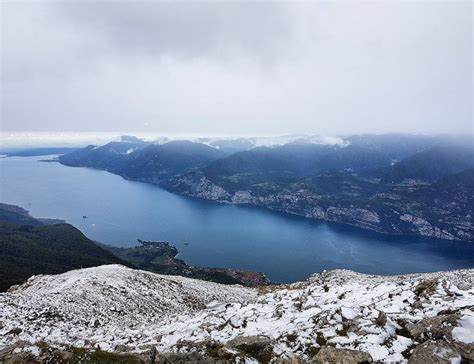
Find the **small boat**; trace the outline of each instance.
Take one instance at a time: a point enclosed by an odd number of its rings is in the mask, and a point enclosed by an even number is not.
[[[87,216],[85,215],[83,215],[83,219],[87,219]]]

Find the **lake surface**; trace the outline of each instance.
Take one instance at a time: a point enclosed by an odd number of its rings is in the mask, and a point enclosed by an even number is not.
[[[330,223],[325,223],[251,207],[218,204],[172,194],[155,186],[143,183],[128,181],[118,176],[106,172],[83,168],[66,167],[56,163],[37,162],[49,157],[14,157],[0,159],[0,202],[18,205],[30,211],[33,216],[40,217],[63,218],[78,228],[91,239],[117,246],[136,246],[136,239],[169,241],[180,250],[180,257],[190,264],[198,266],[238,268],[265,272],[273,282],[289,282],[306,278],[312,273],[327,269],[344,268],[371,274],[393,274],[432,271],[474,267],[474,244],[422,238],[391,237]]]

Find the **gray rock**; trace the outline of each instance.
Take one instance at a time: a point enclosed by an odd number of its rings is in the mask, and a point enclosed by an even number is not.
[[[438,280],[436,279],[433,279],[429,280],[424,280],[419,283],[415,288],[415,292],[417,296],[424,296],[428,297],[435,292],[438,284]]]
[[[383,311],[379,311],[379,313],[377,319],[375,321],[376,324],[381,327],[385,326],[387,319],[386,315]]]
[[[237,350],[225,347],[224,347],[217,349],[217,356],[221,359],[223,359],[228,360],[240,355],[241,353]]]
[[[12,329],[6,334],[16,335],[19,335],[22,331],[22,329],[17,327]]]
[[[380,223],[380,218],[377,212],[361,208],[354,208],[332,207],[332,206],[327,209],[326,214],[327,218],[331,220],[339,221],[339,217],[344,217],[349,218],[356,221],[364,226],[366,225],[370,226],[371,225]]]
[[[459,342],[453,342],[452,344],[459,353],[464,360],[469,363],[474,363],[474,344],[470,344]]]
[[[216,363],[216,360],[208,358],[196,352],[192,352],[190,353],[175,353],[163,354],[155,357],[154,363],[159,364],[163,364],[194,363],[207,364],[207,363],[211,364]]]
[[[316,356],[313,357],[313,362],[319,364],[350,364],[369,363],[373,360],[370,354],[360,351],[341,348],[327,347],[322,347]]]
[[[455,347],[442,340],[436,341],[428,341],[424,343],[417,346],[414,350],[408,361],[408,364],[451,364],[452,360],[458,360],[460,363],[461,356]]]
[[[122,344],[120,344],[115,346],[115,351],[120,352],[127,352],[131,351],[131,348],[129,346]]]
[[[232,197],[232,202],[235,203],[252,203],[252,196],[250,192],[248,191],[236,191]]]
[[[273,350],[272,343],[271,339],[265,336],[239,336],[227,342],[226,347],[236,349],[260,361],[265,363],[270,361],[273,356]]]
[[[430,236],[434,236],[435,234],[435,230],[431,224],[425,219],[408,214],[402,214],[404,215],[400,215],[400,220],[412,223],[414,227],[414,230],[418,232],[421,235]]]
[[[304,364],[308,361],[301,358],[296,357],[294,358],[280,358],[276,359],[271,363],[280,364]]]
[[[72,359],[74,355],[72,351],[64,350],[60,351],[59,350],[59,354],[62,359],[63,360],[67,362],[68,361]]]
[[[427,339],[437,340],[440,339],[451,339],[451,333],[454,327],[458,325],[457,320],[458,322],[459,316],[456,314],[447,314],[424,319],[416,323],[411,324],[407,324],[405,327],[410,337],[416,340],[421,342]]]

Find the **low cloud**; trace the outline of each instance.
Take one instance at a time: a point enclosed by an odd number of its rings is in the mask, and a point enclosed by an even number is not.
[[[288,133],[331,134],[366,132],[473,132],[472,115],[472,3],[433,3],[373,2],[369,3],[221,2],[48,2],[1,2],[1,59],[2,63],[1,126],[2,131],[131,131],[167,134],[284,134]]]
[[[131,54],[155,57],[163,55],[186,59],[198,57],[213,58],[240,56],[259,57],[265,59],[280,56],[289,42],[294,24],[290,14],[292,8],[283,3],[247,2],[177,2],[172,4],[168,2],[122,2],[118,3],[96,2],[86,6],[82,3],[62,4],[55,9],[60,16],[64,16],[70,23],[79,26],[81,30],[94,33],[105,40],[108,48],[126,57]]]

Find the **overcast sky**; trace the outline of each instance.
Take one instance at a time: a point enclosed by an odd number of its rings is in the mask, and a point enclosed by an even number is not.
[[[1,2],[1,131],[130,131],[166,134],[271,134],[304,133],[341,134],[365,132],[473,133],[473,66],[472,25],[473,11],[471,2],[409,2],[262,3],[185,3],[81,1]]]

